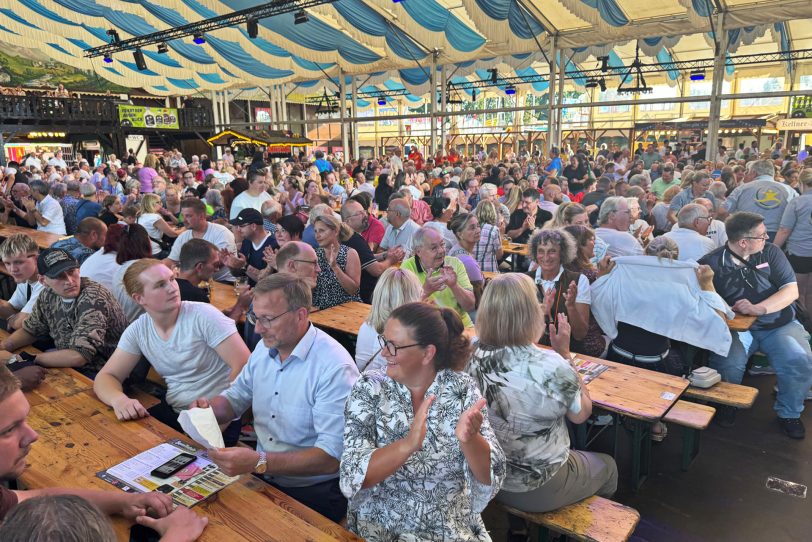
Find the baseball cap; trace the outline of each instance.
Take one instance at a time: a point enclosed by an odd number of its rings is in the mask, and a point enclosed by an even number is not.
[[[246,208],[239,212],[236,218],[230,221],[230,225],[239,226],[250,224],[263,225],[263,218],[260,212],[252,208]]]
[[[65,250],[58,248],[50,248],[42,251],[39,255],[37,260],[38,272],[48,278],[55,279],[65,272],[80,267],[79,262],[75,259]]]

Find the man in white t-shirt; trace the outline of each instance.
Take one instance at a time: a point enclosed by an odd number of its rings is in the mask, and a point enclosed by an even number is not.
[[[682,207],[678,214],[678,228],[663,235],[676,242],[679,248],[679,260],[684,261],[690,260],[697,261],[715,248],[713,242],[706,235],[712,218],[704,206],[696,203],[691,203]]]
[[[708,212],[708,216],[712,218],[710,225],[705,236],[712,241],[715,249],[727,244],[728,239],[724,222],[714,218],[715,212],[712,202],[705,198],[697,198],[692,202],[704,206]],[[679,224],[675,224],[671,230],[672,232],[679,230]]]
[[[130,266],[124,277],[127,292],[146,312],[124,330],[117,347],[94,381],[94,391],[101,400],[112,407],[119,420],[137,419],[150,415],[180,431],[177,415],[200,397],[212,398],[224,391],[239,373],[251,354],[237,331],[235,323],[210,304],[181,301],[179,289],[172,271],[157,260],[143,259]],[[138,363],[143,355],[167,384],[167,393],[164,400],[147,411],[140,402],[127,396],[122,389],[122,384]],[[239,419],[224,432],[225,445],[235,445],[239,436]]]
[[[63,211],[58,201],[49,195],[49,189],[47,184],[42,181],[33,181],[29,184],[31,191],[32,199],[23,201],[27,211],[26,219],[31,226],[35,226],[38,230],[65,236],[66,230]]]
[[[193,238],[202,238],[212,243],[220,249],[225,249],[232,254],[236,252],[235,237],[229,229],[219,224],[211,223],[206,220],[206,206],[200,199],[188,198],[181,201],[181,213],[187,229],[178,236],[168,257],[163,262],[168,266],[173,267],[177,265],[180,260],[180,251],[184,243]],[[215,280],[226,282],[233,282],[234,278],[227,267],[223,267],[214,276]]]
[[[595,231],[596,236],[608,245],[608,254],[612,257],[620,256],[643,255],[643,249],[638,239],[628,233],[630,222],[630,212],[625,198],[615,196],[606,198],[601,205],[599,213],[599,226]]]
[[[0,258],[16,284],[16,289],[8,301],[0,300],[0,317],[5,319],[9,330],[19,329],[32,310],[35,303],[43,286],[39,279],[39,275],[37,267],[37,259],[39,252],[39,248],[32,238],[24,234],[15,234],[8,237],[0,246]]]
[[[61,150],[58,150],[52,158],[48,160],[47,164],[54,166],[62,168],[63,171],[66,171],[68,166],[67,165],[63,158],[63,154]]]
[[[244,208],[253,208],[260,212],[264,202],[273,198],[267,193],[267,185],[264,170],[255,170],[248,174],[248,188],[237,196],[232,202],[229,219],[234,220]]]

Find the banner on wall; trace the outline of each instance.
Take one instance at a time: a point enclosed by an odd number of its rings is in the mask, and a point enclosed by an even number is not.
[[[179,129],[178,113],[177,109],[171,108],[162,108],[142,106],[126,105],[118,105],[120,123],[122,127],[160,129]]]
[[[267,123],[271,122],[272,118],[271,109],[264,107],[255,107],[254,109],[255,117],[254,115],[255,122],[262,123]]]

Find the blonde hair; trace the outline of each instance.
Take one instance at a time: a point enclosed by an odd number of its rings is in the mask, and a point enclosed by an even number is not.
[[[520,273],[507,273],[496,276],[485,289],[477,312],[476,329],[479,340],[484,345],[499,347],[506,346],[521,346],[535,343],[544,335],[544,321],[540,305],[537,298],[537,289],[530,277]]]
[[[332,214],[324,214],[315,217],[312,222],[314,226],[320,222],[338,234],[339,241],[345,241],[353,235],[354,231],[346,224],[336,219]]]
[[[522,199],[522,189],[518,186],[513,186],[509,191],[505,198],[505,204],[512,214],[517,209],[521,203]]]
[[[154,153],[150,153],[146,155],[143,163],[144,167],[149,167],[155,169],[157,169],[159,162],[158,158]]]
[[[162,261],[151,258],[144,258],[135,261],[127,270],[124,275],[122,281],[126,291],[129,296],[136,294],[143,294],[144,289],[144,285],[141,281],[140,276],[146,270],[157,265],[162,265]]]
[[[422,294],[422,286],[417,276],[410,270],[395,268],[387,268],[380,277],[374,289],[370,313],[366,322],[379,333],[383,332],[385,323],[391,313],[395,308],[408,303],[420,301]]]
[[[667,204],[671,202],[675,196],[681,192],[682,188],[676,185],[668,188],[663,194],[663,202]]]
[[[20,389],[20,382],[13,373],[9,370],[4,363],[0,365],[0,402],[4,401]]]
[[[147,193],[142,196],[141,205],[141,213],[156,213],[156,206],[161,203],[161,197],[153,193]]]
[[[15,256],[20,254],[25,255],[39,253],[39,248],[35,241],[30,236],[21,233],[17,233],[7,237],[0,246],[0,259]]]

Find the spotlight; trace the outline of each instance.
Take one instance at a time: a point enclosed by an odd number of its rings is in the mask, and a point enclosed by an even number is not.
[[[206,41],[201,32],[198,32],[193,35],[193,43],[200,45],[204,44]]]
[[[587,80],[585,84],[585,88],[596,88],[598,87],[598,83],[596,79],[591,78]]]
[[[162,42],[158,44],[157,51],[160,54],[164,54],[168,52],[168,47],[166,43]]]
[[[104,57],[103,59],[105,63],[112,63],[113,61],[112,57],[111,57],[108,55],[104,55]]]
[[[492,69],[486,70],[491,73],[491,83],[495,85],[498,81],[498,71],[495,67]]]
[[[111,29],[106,32],[106,33],[111,39],[111,43],[115,44],[120,42],[120,37],[116,29]]]
[[[472,101],[476,101],[477,91],[475,87],[473,90],[472,88],[472,95],[471,93],[472,99]]]
[[[693,70],[690,74],[689,76],[691,81],[700,81],[705,79],[705,74],[703,70]]]
[[[304,9],[302,9],[296,13],[294,17],[294,24],[302,24],[308,22],[309,19],[307,14]]]
[[[140,48],[136,48],[133,52],[133,56],[135,63],[137,67],[140,71],[145,71],[147,68],[143,52]]]
[[[246,22],[247,26],[247,31],[248,35],[252,40],[258,36],[258,21],[253,18],[249,18]]]
[[[598,59],[601,63],[600,67],[600,71],[604,73],[608,72],[608,61],[609,57],[607,56],[600,56],[602,57],[598,57]]]
[[[505,89],[505,94],[508,95],[513,95],[516,93],[516,89],[514,85],[510,84],[511,85],[507,85]]]
[[[607,88],[606,86],[605,79],[602,77],[597,80],[599,87],[602,92],[606,92]]]
[[[382,97],[377,100],[377,104],[380,106],[383,106],[387,103],[385,98]]]

